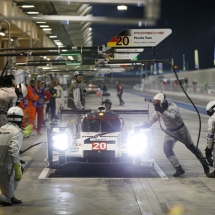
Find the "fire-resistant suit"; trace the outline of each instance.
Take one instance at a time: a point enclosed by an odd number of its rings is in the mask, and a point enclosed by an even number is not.
[[[32,124],[34,129],[35,120],[36,116],[36,102],[38,99],[38,95],[37,95],[35,90],[30,84],[27,89],[28,89],[27,94],[27,96],[26,96],[28,100],[28,116],[29,116],[28,120],[28,124]]]
[[[82,87],[81,83],[77,83],[77,81],[75,81],[71,86],[70,88],[68,100],[68,107],[74,110],[80,110],[84,109],[83,103],[84,105],[84,100],[83,96]],[[74,137],[76,137],[77,138],[79,134],[79,128],[82,116],[81,114],[74,114],[74,120],[75,126],[73,127],[70,122],[68,126],[74,128],[72,129]],[[73,120],[70,121],[73,122]]]
[[[164,145],[163,149],[166,156],[175,169],[177,170],[178,167],[181,167],[180,163],[173,150],[175,144],[177,140],[178,140],[184,144],[199,160],[203,166],[205,174],[208,174],[209,170],[209,168],[204,157],[203,156],[202,152],[198,149],[196,147],[193,142],[189,132],[183,121],[179,112],[179,110],[176,104],[167,101],[168,103],[167,108],[161,112],[157,111],[154,112],[151,117],[146,123],[148,123],[151,125],[157,121],[158,119],[159,123],[161,119],[162,119],[166,127],[165,131],[166,135],[164,141]],[[175,177],[179,176],[176,173]]]
[[[0,127],[4,125],[8,122],[7,119],[7,112],[9,108],[15,106],[17,100],[17,96],[15,92],[15,88],[13,87],[10,87],[6,88],[0,88]]]
[[[0,157],[0,188],[1,192],[0,197],[0,202],[11,203],[11,198],[15,197],[14,196],[14,191],[17,187],[18,183],[19,182],[15,180],[17,174],[15,169],[14,168],[15,165],[19,165],[20,160],[19,153],[22,143],[23,137],[23,133],[21,129],[18,125],[10,122],[0,128],[0,137],[1,141],[0,146],[1,150]]]
[[[59,115],[60,107],[64,105],[64,101],[63,88],[59,85],[57,85],[53,88],[57,90],[56,104],[56,108],[55,113],[57,117],[58,113]]]

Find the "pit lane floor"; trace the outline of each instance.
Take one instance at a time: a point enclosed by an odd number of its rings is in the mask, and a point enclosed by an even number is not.
[[[166,158],[163,152],[163,144],[164,134],[160,129],[158,124],[153,125],[154,141],[154,158],[159,167],[165,174],[167,178],[155,177],[144,177],[144,172],[140,177],[131,174],[132,177],[110,177],[102,175],[92,177],[85,172],[82,177],[76,173],[76,177],[63,177],[48,178],[45,176],[50,175],[51,170],[45,168],[46,146],[45,144],[34,147],[21,156],[22,159],[26,161],[25,172],[17,190],[15,196],[23,201],[23,204],[10,207],[0,207],[0,214],[8,215],[10,214],[33,215],[65,214],[86,215],[90,214],[107,215],[131,214],[158,215],[164,214],[175,215],[190,214],[192,215],[213,214],[215,209],[215,191],[214,180],[208,178],[204,175],[202,167],[193,155],[179,142],[176,143],[175,152],[184,168],[186,173],[179,178],[175,178],[171,175],[175,172],[173,168]],[[109,97],[113,103],[113,109],[128,109],[147,109],[149,103],[145,103],[143,98],[135,94],[125,93],[122,95],[125,102],[124,107],[118,106],[118,100],[114,89]],[[189,110],[180,109],[182,115],[185,123],[189,129],[195,143],[196,142],[198,131],[198,121],[197,114]],[[43,140],[46,141],[46,129],[43,128],[43,136],[32,135],[30,138],[24,139],[22,150],[28,147],[32,144]],[[202,130],[199,148],[203,151],[206,145],[207,115],[201,115],[202,119]],[[86,106],[90,108],[100,105],[101,98],[92,95],[88,95]],[[134,116],[132,120],[137,120],[141,122],[147,119],[147,116]],[[126,123],[131,123],[129,115],[124,117]],[[150,116],[153,111],[152,105],[150,105]]]

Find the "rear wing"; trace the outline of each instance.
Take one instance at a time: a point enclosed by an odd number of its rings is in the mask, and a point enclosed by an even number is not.
[[[113,112],[117,114],[149,114],[149,110],[135,110],[129,109],[131,110],[127,109],[129,110],[121,110],[117,109],[117,110],[112,109]],[[92,111],[95,111],[95,109],[91,109],[79,110],[63,109],[61,109],[61,114],[84,114],[88,113]]]
[[[147,114],[149,119],[149,107],[148,105],[148,110],[134,110],[130,109],[124,110],[118,110],[120,109],[114,110],[115,109],[111,110],[115,113],[120,115],[121,114]],[[95,111],[95,109],[89,109],[79,110],[65,109],[61,109],[60,115],[60,119],[62,122],[62,115],[65,114],[86,114],[92,112],[90,111]]]

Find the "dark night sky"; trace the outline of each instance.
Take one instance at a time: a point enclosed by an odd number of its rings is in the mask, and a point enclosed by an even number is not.
[[[194,70],[194,50],[197,49],[199,53],[199,63],[200,69],[210,68],[214,67],[213,61],[214,57],[215,31],[215,0],[161,0],[161,13],[156,25],[151,27],[146,27],[147,28],[168,28],[172,29],[172,34],[169,36],[157,46],[155,51],[164,52],[173,52],[174,65],[177,65],[181,71],[183,67],[182,55],[185,54],[185,59],[188,64],[188,70]],[[91,13],[95,16],[101,16],[125,18],[140,18],[144,16],[143,12],[145,8],[134,6],[129,6],[127,11],[117,11],[117,5],[103,4],[92,4],[93,8]],[[126,25],[110,25],[92,24],[93,32],[93,45],[107,45],[107,42],[124,29],[140,29],[145,27],[132,26]],[[138,59],[170,59],[169,55],[145,57],[147,55],[140,55]]]

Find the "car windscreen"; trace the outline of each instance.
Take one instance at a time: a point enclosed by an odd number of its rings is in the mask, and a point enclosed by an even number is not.
[[[101,117],[95,118],[91,117],[87,117],[83,120],[82,125],[82,131],[85,132],[117,132],[121,131],[121,121],[116,117],[107,118]]]

